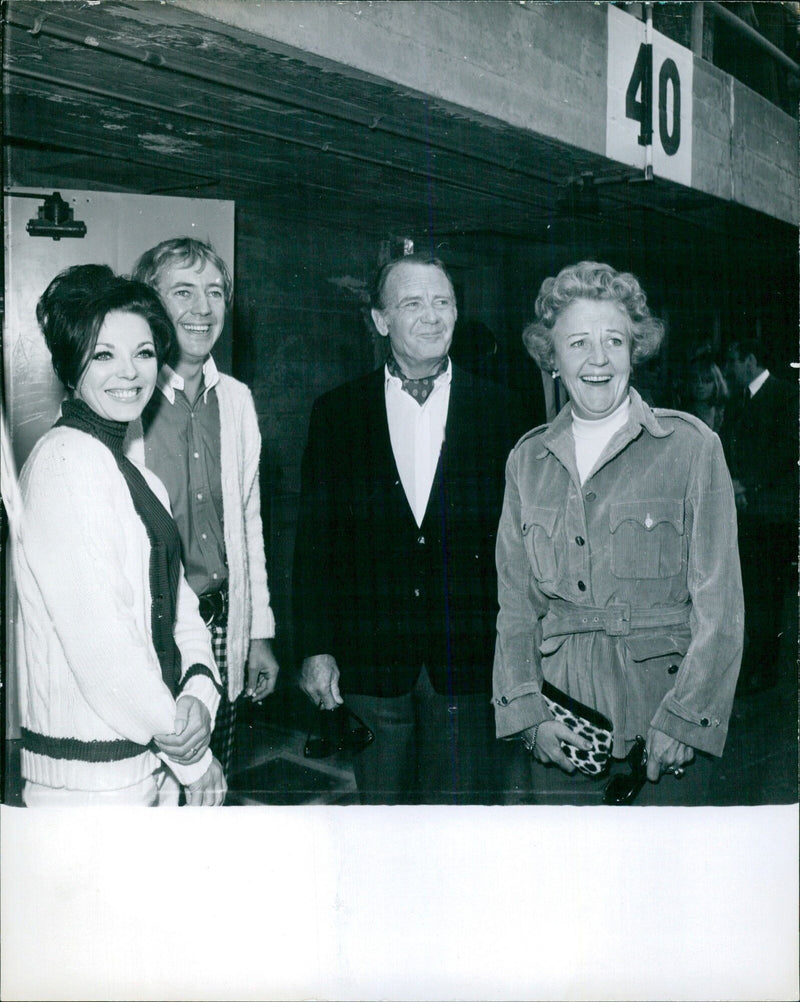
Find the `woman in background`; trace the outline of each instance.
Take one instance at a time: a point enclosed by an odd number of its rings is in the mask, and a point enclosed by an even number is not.
[[[709,351],[700,351],[690,360],[684,396],[686,410],[698,417],[715,432],[719,434],[724,420],[725,406],[729,396],[729,392],[725,378]]]
[[[602,804],[605,782],[576,770],[575,762],[590,751],[588,742],[555,717],[542,691],[544,681],[609,720],[613,737],[611,776],[626,776],[625,759],[645,785],[637,803],[706,804],[711,756],[722,754],[742,653],[743,611],[733,491],[719,440],[700,420],[677,411],[650,408],[630,385],[632,365],[655,354],[664,333],[635,277],[594,262],[581,262],[544,281],[535,305],[536,320],[524,331],[524,343],[543,371],[560,374],[571,398],[552,423],[526,434],[508,457],[504,506],[498,531],[497,556],[500,607],[494,671],[494,700],[498,738],[519,737],[529,750],[533,801],[544,804]]]
[[[117,804],[155,805],[177,799],[177,782],[184,786],[189,805],[215,805],[223,802],[226,781],[207,747],[219,696],[219,679],[195,597],[184,581],[177,534],[162,485],[153,475],[124,459],[122,447],[128,422],[138,417],[154,390],[158,368],[171,344],[172,326],[156,294],[143,285],[118,278],[105,266],[87,265],[66,270],[51,283],[36,308],[56,374],[68,390],[59,421],[37,443],[20,473],[20,512],[13,528],[16,581],[19,596],[23,798],[27,806]]]

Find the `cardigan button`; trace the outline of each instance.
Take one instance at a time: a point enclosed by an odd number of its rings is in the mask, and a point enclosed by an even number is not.
[[[679,666],[675,664],[671,664],[667,670],[668,674],[673,675],[677,673],[679,669]]]
[[[508,704],[508,700],[506,696],[501,696],[498,702],[502,705],[504,706]]]
[[[710,721],[707,717],[703,717],[700,721],[700,725],[703,727],[707,727],[710,725]]]
[[[582,546],[586,543],[585,542],[584,538],[579,535],[575,537],[575,541],[578,546]]]
[[[596,498],[596,493],[593,491],[588,491],[585,495],[585,499],[590,502],[595,500]]]
[[[586,585],[582,580],[577,581],[577,586],[580,591],[583,592],[585,591],[587,586]]]

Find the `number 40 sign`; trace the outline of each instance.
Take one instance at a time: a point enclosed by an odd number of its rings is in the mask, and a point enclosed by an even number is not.
[[[645,23],[609,4],[608,10],[608,37],[606,155],[610,158],[644,169],[648,163],[652,164],[654,174],[691,186],[693,57],[692,52],[653,30],[649,44],[645,38]]]

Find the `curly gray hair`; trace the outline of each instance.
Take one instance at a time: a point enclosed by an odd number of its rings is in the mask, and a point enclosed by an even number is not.
[[[552,330],[560,314],[574,301],[580,299],[612,301],[627,315],[631,323],[631,361],[634,365],[656,355],[664,336],[664,324],[652,315],[647,305],[646,296],[634,274],[618,272],[607,264],[590,261],[583,261],[563,268],[555,277],[548,277],[542,284],[535,305],[535,320],[524,329],[522,337],[527,350],[543,371],[552,371],[555,367],[555,355]]]

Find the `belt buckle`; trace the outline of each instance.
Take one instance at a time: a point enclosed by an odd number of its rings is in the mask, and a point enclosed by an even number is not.
[[[607,617],[605,631],[607,635],[613,637],[626,636],[630,634],[630,624],[631,612],[629,603],[625,603],[609,607],[606,611]]]

